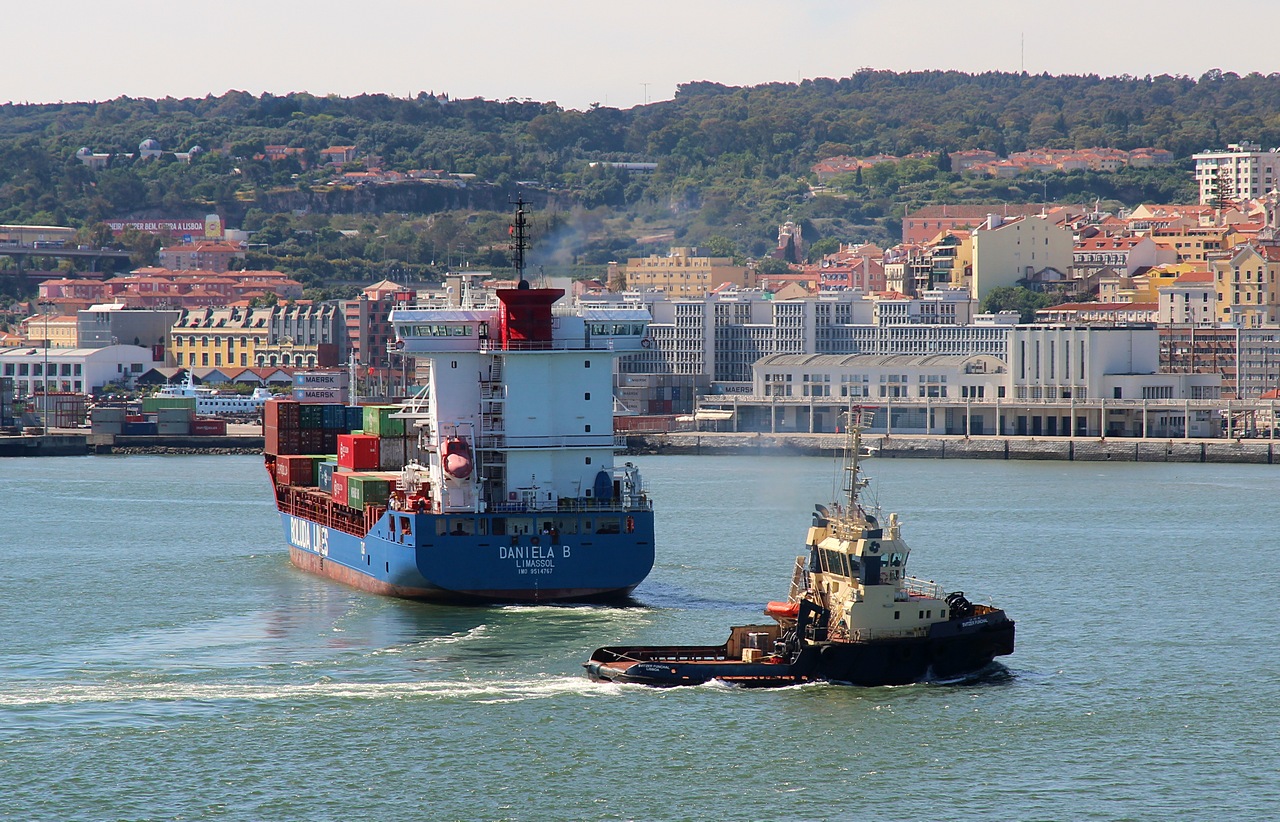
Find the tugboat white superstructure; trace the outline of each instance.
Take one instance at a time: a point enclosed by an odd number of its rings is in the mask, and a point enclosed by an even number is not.
[[[765,612],[775,623],[734,627],[726,645],[682,647],[614,647],[597,649],[586,666],[593,679],[666,686],[696,684],[714,679],[752,687],[782,686],[820,680],[857,685],[876,686],[961,678],[983,670],[996,657],[1014,652],[1014,624],[1001,609],[971,603],[960,591],[945,595],[941,586],[906,575],[910,550],[902,538],[897,514],[890,514],[886,523],[862,506],[858,495],[867,482],[860,476],[861,420],[852,418],[846,453],[844,502],[829,507],[818,506],[807,536],[808,555],[797,558],[787,602],[769,602]]]
[[[614,465],[612,368],[615,355],[639,348],[650,315],[643,309],[561,312],[552,308],[564,294],[562,289],[531,288],[521,275],[518,287],[496,291],[493,299],[477,299],[473,289],[464,289],[457,306],[396,308],[391,314],[397,353],[414,359],[423,390],[391,416],[403,422],[407,453],[391,468],[397,469],[384,507],[364,505],[359,516],[321,521],[289,502],[291,491],[276,484],[292,556],[296,565],[376,592],[423,599],[547,602],[624,597],[647,576],[654,562],[653,510],[635,465]],[[524,216],[521,208],[514,224],[518,271],[523,269]],[[314,526],[325,530],[315,538],[307,530]]]

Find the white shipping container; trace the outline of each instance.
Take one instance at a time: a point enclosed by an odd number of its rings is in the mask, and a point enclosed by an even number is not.
[[[304,403],[337,403],[346,404],[348,400],[348,392],[346,388],[294,388],[293,393],[293,400]]]
[[[346,388],[349,383],[349,374],[344,371],[334,371],[332,372],[299,372],[294,375],[293,384],[295,388]]]
[[[398,470],[406,463],[408,438],[400,437],[384,437],[379,439],[379,470]]]

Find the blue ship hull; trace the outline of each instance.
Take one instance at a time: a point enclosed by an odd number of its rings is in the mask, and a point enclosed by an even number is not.
[[[442,515],[387,511],[363,537],[281,511],[284,536],[290,547],[291,562],[301,568],[373,593],[423,600],[458,602],[554,602],[624,598],[647,576],[654,563],[653,512],[647,510],[613,511]],[[464,522],[469,533],[449,533]]]

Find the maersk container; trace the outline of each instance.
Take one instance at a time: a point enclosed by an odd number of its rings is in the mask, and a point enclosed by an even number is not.
[[[359,474],[352,474],[348,480],[348,506],[355,508],[363,508],[369,505],[386,505],[388,501],[390,492],[390,484],[387,479]]]
[[[381,437],[403,437],[405,432],[404,420],[400,418],[392,418],[393,414],[400,410],[398,406],[365,406],[363,410],[363,429],[366,433]]]

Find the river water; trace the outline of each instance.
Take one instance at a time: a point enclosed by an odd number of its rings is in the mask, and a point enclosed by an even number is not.
[[[1269,466],[871,460],[875,495],[903,518],[913,574],[1001,605],[1018,621],[1018,647],[1003,671],[978,684],[865,689],[818,685],[766,692],[710,686],[666,691],[589,683],[579,664],[600,644],[657,642],[720,643],[731,624],[760,620],[763,602],[783,597],[815,502],[828,501],[838,472],[822,458],[654,457],[638,459],[659,506],[658,564],[630,607],[444,607],[373,597],[291,568],[259,458],[134,456],[0,460],[0,816],[26,820],[811,819],[939,820],[1276,818],[1280,813],[1280,691],[1277,469]]]

